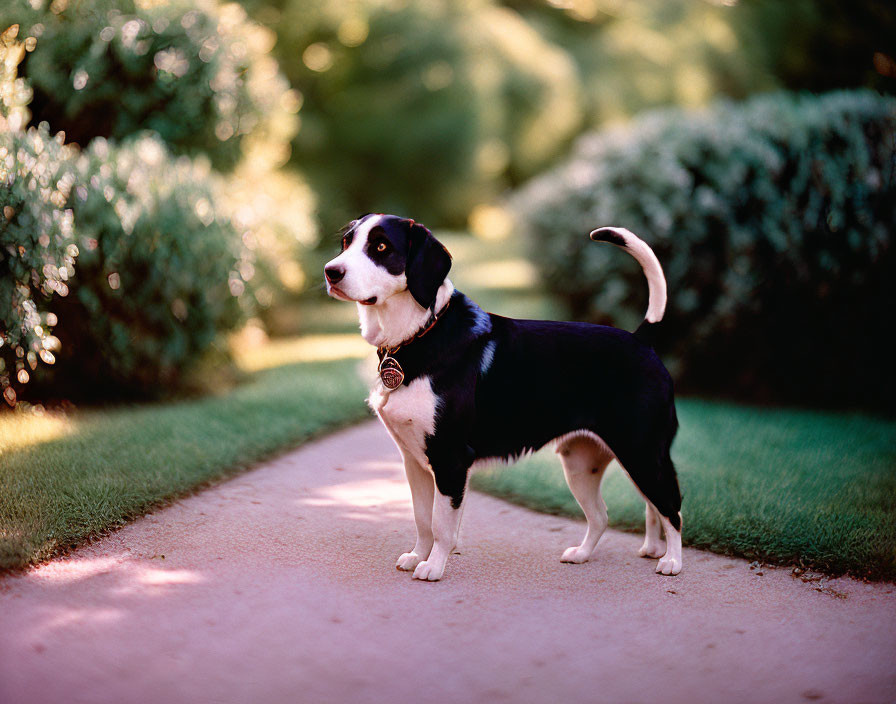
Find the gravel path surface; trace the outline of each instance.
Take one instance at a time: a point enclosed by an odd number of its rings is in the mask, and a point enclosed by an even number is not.
[[[848,579],[804,583],[785,569],[750,569],[746,562],[686,548],[683,574],[673,578],[654,575],[654,561],[636,557],[641,537],[608,530],[593,561],[580,566],[559,563],[563,549],[580,541],[585,523],[533,513],[480,494],[471,494],[465,513],[460,555],[452,556],[443,582],[422,584],[393,568],[395,558],[414,544],[410,496],[396,450],[377,423],[368,423],[312,444],[136,522],[97,543],[23,575],[0,578],[0,701],[4,704],[166,702],[302,703],[503,702],[666,702],[842,702],[852,704],[896,701],[896,587],[891,584],[865,584]]]

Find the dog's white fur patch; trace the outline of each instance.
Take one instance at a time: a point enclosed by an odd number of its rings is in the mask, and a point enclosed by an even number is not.
[[[645,317],[648,322],[653,323],[659,322],[663,318],[667,300],[667,284],[661,266],[653,251],[647,244],[628,229],[616,227],[602,227],[591,232],[592,238],[602,230],[610,230],[625,240],[625,247],[641,266],[648,281],[649,293],[648,309]]]
[[[517,454],[506,457],[483,457],[475,460],[470,468],[471,472],[475,472],[486,469],[503,466],[508,466],[531,457],[536,450],[530,449]]]
[[[422,562],[428,559],[433,547],[434,539],[432,528],[432,521],[435,486],[433,473],[426,469],[408,452],[403,449],[400,444],[396,442],[403,456],[405,469],[411,492],[414,512],[416,532],[416,541],[414,546],[410,551],[399,556],[396,563],[396,568],[403,571],[413,571]]]
[[[430,316],[430,311],[421,307],[406,288],[406,280],[403,274],[401,279],[405,289],[379,301],[376,305],[367,305],[357,304],[362,336],[368,343],[377,347],[394,347],[410,339],[427,324]],[[454,291],[454,286],[447,278],[437,291],[435,307],[437,312],[443,309],[450,299]]]
[[[473,334],[480,335],[485,334],[491,331],[492,327],[490,318],[488,314],[480,308],[476,308],[475,315],[475,321],[472,330]]]
[[[659,518],[665,534],[666,540],[666,552],[659,560],[656,569],[657,574],[670,575],[676,575],[680,573],[682,568],[682,555],[681,532],[675,529],[668,518],[659,513]],[[681,515],[679,512],[679,520],[681,520]]]
[[[640,557],[659,558],[665,554],[665,546],[662,539],[660,518],[659,514],[651,502],[647,502],[645,509],[645,539],[638,553]]]
[[[433,391],[430,377],[418,377],[406,386],[402,386],[389,393],[387,400],[376,412],[400,448],[409,454],[424,468],[431,470],[426,453],[426,439],[435,433],[435,420],[440,400]],[[376,393],[376,388],[371,396]]]
[[[427,559],[418,564],[412,576],[416,579],[427,581],[437,581],[441,579],[444,573],[448,557],[454,549],[457,543],[462,513],[462,508],[453,508],[451,498],[436,491],[434,497],[432,515],[432,532],[434,536],[434,541],[432,549]]]
[[[585,429],[580,429],[555,438],[548,443],[558,454],[562,454],[564,445],[570,441],[580,438],[589,439],[605,452],[614,457],[613,453],[602,439],[592,431]],[[530,449],[517,454],[506,457],[486,457],[475,460],[470,471],[477,471],[494,467],[514,464],[533,455],[538,450]]]
[[[590,559],[608,524],[607,507],[601,495],[601,484],[606,468],[614,456],[607,446],[593,433],[587,434],[581,433],[567,435],[558,450],[568,486],[582,509],[587,521],[587,530],[580,545],[573,546],[565,550],[561,557],[561,562],[582,563]]]
[[[566,447],[574,440],[582,438],[590,440],[600,448],[604,453],[609,455],[612,459],[616,457],[609,447],[601,437],[592,431],[585,429],[580,429],[555,438],[551,443],[554,449],[557,453],[562,455]]]
[[[483,349],[480,365],[480,374],[484,376],[487,372],[493,362],[496,345],[496,341],[490,340]]]

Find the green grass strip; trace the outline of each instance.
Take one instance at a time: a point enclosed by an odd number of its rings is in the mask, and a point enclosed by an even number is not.
[[[111,530],[161,504],[244,469],[271,454],[368,415],[363,401],[366,392],[356,372],[357,358],[289,365],[255,372],[246,383],[231,392],[194,401],[76,412],[65,417],[0,414],[0,571],[20,568],[43,560]]]
[[[678,402],[681,429],[672,450],[683,494],[684,542],[717,552],[777,563],[794,564],[875,579],[896,579],[896,423],[861,415],[753,408],[723,403],[685,399]],[[566,485],[558,459],[548,449],[516,465],[486,470],[474,476],[473,487],[541,511],[579,517],[583,515]],[[612,526],[625,530],[644,531],[644,503],[625,474],[613,463],[602,486]]]

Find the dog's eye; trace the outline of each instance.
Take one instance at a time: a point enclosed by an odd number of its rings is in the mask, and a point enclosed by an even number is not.
[[[377,252],[385,252],[388,248],[388,246],[386,242],[381,242],[377,244],[376,249]]]

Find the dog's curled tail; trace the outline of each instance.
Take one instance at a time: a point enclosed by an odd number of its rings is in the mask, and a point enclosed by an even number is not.
[[[667,296],[666,281],[660,263],[651,248],[643,241],[627,229],[615,227],[601,227],[589,233],[592,240],[610,243],[626,250],[639,262],[647,278],[649,291],[648,307],[644,321],[634,333],[635,337],[648,344],[652,344],[654,326],[661,321],[665,311]]]

